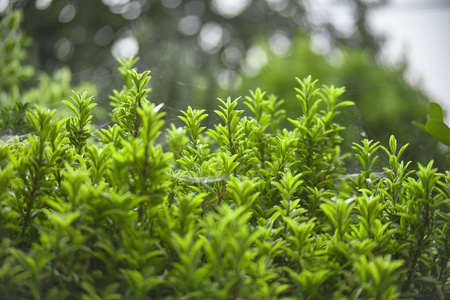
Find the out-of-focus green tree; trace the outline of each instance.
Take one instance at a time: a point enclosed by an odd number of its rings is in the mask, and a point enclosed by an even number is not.
[[[403,69],[380,66],[375,62],[382,40],[368,29],[367,18],[371,8],[384,4],[386,0],[351,0],[329,1],[340,9],[344,8],[342,18],[348,19],[348,29],[338,28],[318,2],[310,0],[153,0],[126,0],[76,1],[47,0],[25,1],[16,0],[14,5],[23,7],[25,19],[22,29],[35,40],[31,48],[31,64],[50,73],[66,64],[74,73],[72,78],[76,82],[88,80],[95,82],[100,90],[98,102],[105,108],[109,104],[108,95],[103,93],[120,84],[114,57],[137,55],[141,57],[137,68],[152,70],[152,101],[164,102],[175,111],[188,104],[205,107],[218,96],[223,97],[244,95],[250,87],[265,86],[268,91],[281,95],[287,100],[288,111],[294,118],[296,113],[294,92],[291,88],[295,76],[302,77],[308,74],[323,79],[323,83],[337,83],[347,87],[347,96],[358,105],[353,115],[341,117],[353,120],[345,125],[352,127],[357,141],[360,133],[364,131],[370,138],[386,141],[390,133],[396,134],[401,142],[413,141],[408,158],[423,161],[433,158],[444,164],[439,157],[436,142],[429,139],[427,135],[411,126],[411,121],[425,121],[428,98],[405,81]],[[317,41],[325,42],[327,50],[320,54],[310,49],[317,46]],[[313,43],[303,37],[311,35]]]
[[[331,45],[349,45],[373,49],[377,47],[376,38],[372,36],[365,23],[368,9],[384,2],[386,0],[344,0],[330,3],[347,7],[345,16],[353,25],[350,33],[341,33],[327,15],[320,15],[321,9],[315,1],[307,0],[182,0],[110,0],[84,1],[38,0],[34,1],[14,0],[16,6],[23,6],[25,19],[23,29],[35,39],[31,49],[33,65],[50,73],[64,65],[68,65],[74,73],[74,81],[95,80],[108,91],[113,81],[116,65],[110,51],[116,56],[125,56],[137,53],[141,58],[138,66],[154,71],[153,76],[169,82],[183,82],[189,85],[193,74],[208,74],[207,78],[215,80],[222,69],[237,70],[241,68],[242,58],[249,54],[254,42],[254,37],[262,34],[275,38],[281,35],[289,39],[293,38],[299,29],[326,37]],[[213,82],[207,84],[210,95],[213,90]]]
[[[30,105],[36,103],[47,105],[53,105],[68,97],[72,88],[89,91],[91,95],[96,95],[96,87],[91,83],[84,83],[75,87],[72,86],[70,69],[67,67],[55,70],[52,77],[43,71],[39,71],[35,77],[35,67],[23,63],[27,56],[26,48],[32,43],[32,39],[23,32],[20,26],[23,19],[23,14],[21,9],[9,10],[0,20],[0,141],[4,139],[8,139],[15,136],[28,134],[31,128],[26,121],[26,112]],[[67,109],[58,109],[58,113],[64,113]],[[35,85],[29,83],[33,78],[36,82]]]
[[[16,6],[23,6],[25,17],[24,29],[35,38],[35,54],[44,68],[51,68],[56,60],[63,61],[77,71],[87,66],[97,67],[105,58],[103,49],[109,50],[114,43],[126,37],[135,36],[140,27],[144,27],[145,35],[139,37],[139,46],[146,51],[150,44],[154,51],[160,50],[164,43],[172,41],[183,44],[186,40],[193,40],[197,46],[197,50],[211,54],[224,50],[231,45],[240,45],[244,52],[251,43],[254,36],[262,33],[271,34],[275,31],[282,31],[291,37],[300,29],[309,31],[321,32],[329,37],[332,44],[362,45],[374,49],[378,47],[376,38],[368,31],[366,23],[367,11],[372,7],[382,4],[386,0],[342,0],[337,3],[348,7],[348,14],[342,18],[347,18],[354,23],[352,34],[342,34],[333,23],[328,20],[327,15],[316,16],[317,4],[309,0],[195,0],[118,0],[82,1],[38,0],[34,1],[14,0]]]

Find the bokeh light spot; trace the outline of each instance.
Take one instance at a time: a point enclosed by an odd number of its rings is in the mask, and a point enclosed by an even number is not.
[[[9,0],[0,0],[0,15],[4,14],[4,12],[5,14],[8,8]]]
[[[191,16],[186,16],[180,19],[178,23],[178,28],[183,34],[188,35],[193,35],[197,33],[200,28],[201,24],[200,18],[196,16],[190,15]]]
[[[319,54],[329,54],[332,49],[331,42],[328,36],[325,32],[313,32],[311,35],[311,49],[315,52]]]
[[[286,0],[266,0],[268,7],[273,10],[278,12],[283,10],[288,6],[289,2]]]
[[[36,0],[35,5],[36,9],[40,10],[44,10],[48,8],[51,5],[52,1],[53,0]],[[8,0],[5,1],[8,2]]]
[[[62,38],[56,42],[54,50],[55,52],[56,57],[61,61],[65,61],[65,60],[69,59],[73,52],[73,48],[71,43],[68,39],[64,38]]]
[[[70,4],[65,5],[58,15],[58,20],[62,23],[67,23],[71,21],[72,21],[76,14],[76,8],[73,4],[69,3]]]
[[[233,68],[239,65],[243,57],[243,54],[241,50],[237,47],[233,46],[228,46],[224,51],[222,56],[222,60],[224,64],[228,67]]]
[[[162,4],[166,7],[172,9],[176,8],[177,7],[181,4],[181,0],[162,0]]]
[[[97,45],[104,46],[108,44],[112,41],[114,34],[113,30],[108,26],[103,26],[103,27],[99,29],[96,33],[94,37],[94,41]]]
[[[241,65],[241,66],[243,70],[247,75],[251,77],[255,76],[259,74],[261,68],[267,64],[268,60],[267,55],[264,49],[258,46],[253,46],[247,51],[245,60]]]
[[[267,62],[267,55],[265,51],[261,47],[257,46],[253,46],[248,50],[246,60],[248,66],[254,69],[259,69],[263,67]]]
[[[206,52],[211,53],[215,53],[219,50],[222,45],[222,41],[223,31],[222,27],[218,24],[214,22],[207,22],[202,28],[199,36],[198,41],[202,49]]]
[[[102,1],[105,5],[112,6],[116,6],[123,5],[129,2],[129,0],[102,0]]]
[[[128,36],[130,37],[125,37],[118,40],[113,44],[111,51],[113,56],[117,59],[126,59],[136,55],[138,53],[139,47],[137,40],[132,36]]]
[[[140,2],[136,1],[132,1],[132,2],[126,4],[123,9],[122,15],[125,19],[132,20],[137,19],[139,16],[141,12],[142,6]]]
[[[227,69],[225,69],[221,71],[216,75],[216,81],[221,88],[223,89],[227,89],[231,87],[231,84],[233,79],[235,75],[235,72],[231,70]]]
[[[231,18],[235,17],[239,15],[247,9],[250,5],[252,1],[250,0],[212,0],[212,5],[215,10],[222,16],[226,18]]]
[[[289,54],[290,49],[291,45],[291,41],[283,31],[278,31],[270,37],[269,42],[271,49],[276,55],[281,56],[285,56]]]

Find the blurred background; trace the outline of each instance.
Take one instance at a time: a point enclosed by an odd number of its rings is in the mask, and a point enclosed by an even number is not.
[[[319,80],[319,84],[345,86],[347,91],[343,99],[355,101],[356,106],[341,113],[339,122],[346,127],[344,150],[348,150],[352,142],[367,138],[387,143],[389,136],[394,133],[401,144],[411,143],[405,155],[407,160],[424,163],[433,158],[442,170],[450,167],[444,155],[449,151],[434,138],[412,125],[413,121],[425,123],[428,103],[435,100],[450,109],[450,95],[445,91],[450,80],[447,74],[450,67],[450,0],[180,0],[48,0],[22,1],[0,0],[0,17],[5,15],[12,7],[23,10],[21,33],[33,39],[23,43],[27,54],[20,63],[36,71],[27,75],[21,84],[21,99],[25,102],[37,102],[59,109],[61,99],[67,99],[71,88],[81,92],[85,90],[94,95],[99,105],[96,118],[101,122],[108,119],[111,89],[121,89],[122,83],[116,59],[139,55],[138,71],[152,70],[150,101],[164,102],[169,121],[181,125],[176,116],[189,105],[208,109],[210,124],[218,121],[213,111],[217,104],[216,98],[245,96],[258,87],[285,100],[285,108],[290,118],[298,117],[300,108],[295,97],[296,77],[302,78],[310,75]],[[9,87],[0,83],[0,91]],[[282,126],[291,126],[288,121]]]

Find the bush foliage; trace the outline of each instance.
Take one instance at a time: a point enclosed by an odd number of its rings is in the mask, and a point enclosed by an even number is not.
[[[215,126],[205,126],[208,116],[204,109],[187,108],[179,113],[179,123],[166,125],[164,106],[148,101],[150,72],[139,73],[133,67],[135,59],[120,61],[124,86],[112,92],[112,123],[96,129],[93,123],[96,103],[92,94],[75,92],[63,102],[72,115],[61,120],[55,116],[56,111],[26,103],[22,81],[32,76],[33,70],[21,65],[21,49],[26,40],[18,28],[20,11],[2,19],[0,77],[9,79],[0,83],[0,262],[0,294],[3,299],[397,299],[448,299],[450,292],[450,172],[439,173],[432,161],[424,165],[401,161],[408,145],[400,146],[394,136],[389,139],[388,148],[368,139],[353,144],[353,154],[341,153],[343,127],[336,122],[336,116],[354,103],[340,100],[346,89],[332,86],[320,86],[310,76],[296,82],[297,118],[287,118],[290,128],[279,129],[286,114],[281,101],[257,88],[244,99],[218,99]],[[46,93],[46,81],[30,96],[57,97],[69,94],[68,88]],[[360,173],[346,174],[346,161],[359,161]],[[374,172],[374,164],[381,154],[387,163],[382,173]],[[436,110],[429,110],[434,119],[442,119]],[[239,101],[248,108],[239,110]]]
[[[445,151],[432,136],[412,125],[413,122],[427,123],[427,109],[431,101],[429,97],[423,93],[419,82],[411,84],[405,78],[406,65],[398,66],[381,65],[376,63],[365,50],[340,47],[334,51],[334,55],[327,58],[311,49],[311,40],[300,33],[292,42],[292,55],[286,57],[277,55],[271,51],[270,43],[261,37],[256,43],[267,55],[267,64],[261,67],[258,76],[247,76],[241,71],[243,82],[241,90],[247,90],[259,86],[283,99],[290,99],[296,96],[292,87],[294,75],[301,78],[310,75],[314,78],[319,78],[322,83],[346,86],[346,97],[355,102],[355,106],[342,112],[336,121],[347,128],[344,135],[345,139],[342,149],[350,149],[351,142],[366,138],[380,141],[383,146],[388,147],[389,138],[391,134],[395,135],[399,143],[410,145],[404,159],[426,164],[432,159],[439,168],[448,169],[450,166],[444,155]],[[296,102],[287,100],[285,107],[288,116],[296,117]],[[225,89],[220,96],[230,92]]]
[[[333,120],[341,109],[354,103],[338,100],[346,90],[332,86],[320,86],[309,77],[298,81],[297,93],[299,118],[289,120],[293,129],[277,129],[285,114],[280,101],[258,89],[243,99],[219,99],[216,113],[220,121],[211,128],[203,126],[207,117],[204,110],[189,107],[180,113],[181,126],[164,126],[164,107],[147,101],[149,72],[138,73],[130,60],[123,61],[120,69],[125,81],[123,88],[111,95],[113,124],[96,131],[92,123],[93,97],[74,92],[70,101],[63,101],[73,112],[73,116],[62,120],[54,119],[54,111],[35,106],[26,110],[24,122],[33,129],[25,140],[11,139],[0,143],[0,235],[0,292],[5,299],[394,299],[402,298],[443,299],[450,293],[450,243],[449,214],[450,173],[438,173],[432,162],[415,170],[400,158],[407,146],[400,147],[392,135],[388,149],[368,139],[354,145],[354,156],[362,166],[359,174],[345,174],[345,156],[340,149],[342,127]],[[382,173],[374,173],[372,168],[379,155],[387,156],[389,163]],[[238,101],[244,101],[248,112],[237,109]]]

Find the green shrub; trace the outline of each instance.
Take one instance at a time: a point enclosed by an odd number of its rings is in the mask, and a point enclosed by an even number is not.
[[[289,120],[293,128],[279,130],[278,125],[285,115],[280,102],[258,89],[245,98],[248,114],[236,108],[240,99],[218,100],[217,114],[219,122],[209,129],[202,125],[207,117],[204,110],[188,108],[180,114],[181,125],[164,126],[164,107],[147,101],[149,72],[137,73],[131,60],[122,62],[121,70],[125,83],[122,89],[113,93],[113,125],[96,131],[91,122],[94,98],[74,93],[71,100],[63,102],[74,112],[72,117],[56,121],[53,111],[34,106],[26,111],[26,121],[32,133],[24,140],[13,139],[0,143],[0,293],[4,299],[397,299],[401,298],[446,299],[450,293],[450,214],[448,198],[450,194],[450,173],[438,173],[432,162],[415,170],[400,158],[408,146],[399,147],[394,136],[390,137],[388,149],[368,139],[354,145],[354,156],[361,166],[359,174],[345,174],[345,161],[349,156],[340,152],[342,126],[334,122],[341,109],[354,103],[339,100],[345,89],[332,86],[319,87],[310,77],[298,81],[297,93],[299,116]],[[379,155],[384,155],[389,163],[382,173],[374,173],[372,168]]]
[[[32,44],[32,39],[24,34],[20,28],[20,24],[23,18],[23,14],[21,10],[13,10],[11,7],[5,15],[0,17],[0,138],[10,138],[16,136],[25,135],[32,129],[26,119],[26,112],[30,104],[53,105],[60,104],[60,101],[70,96],[72,75],[70,69],[66,67],[56,70],[52,76],[40,71],[36,79],[32,76],[35,74],[35,68],[30,65],[23,65],[22,62],[26,59],[27,53],[24,48]],[[83,82],[74,89],[81,90],[86,90],[93,94],[96,94],[95,84]],[[70,110],[63,107],[58,110],[60,116],[66,116]],[[97,115],[106,114],[100,110]],[[24,86],[28,86],[25,90]]]
[[[410,124],[415,121],[425,123],[427,118],[426,111],[431,99],[421,91],[417,83],[412,84],[405,80],[405,72],[406,66],[398,67],[378,64],[365,50],[340,47],[336,49],[331,57],[315,52],[311,49],[311,41],[303,34],[298,34],[292,41],[292,54],[286,57],[275,54],[271,49],[269,41],[263,38],[256,39],[255,45],[266,54],[268,63],[261,67],[260,72],[257,76],[250,76],[243,72],[238,73],[242,76],[242,90],[246,91],[257,86],[262,86],[282,99],[291,99],[295,96],[292,87],[294,76],[303,77],[310,75],[315,78],[319,78],[324,84],[333,84],[346,87],[347,92],[345,98],[355,102],[355,107],[345,110],[338,118],[338,122],[347,128],[344,134],[346,142],[342,146],[347,151],[351,146],[351,142],[364,138],[376,140],[386,146],[390,136],[395,135],[400,143],[405,144],[409,142],[410,146],[405,156],[405,160],[411,160],[425,164],[432,159],[439,168],[448,169],[450,165],[443,154],[437,140]],[[296,116],[296,103],[292,101],[286,101],[285,108],[289,117]],[[221,95],[231,93],[228,89],[217,93]]]
[[[112,120],[108,127],[96,129],[93,115],[98,108],[91,93],[72,93],[70,99],[61,101],[73,115],[58,119],[55,111],[27,103],[41,95],[40,104],[70,96],[68,73],[53,84],[45,79],[38,88],[24,89],[21,83],[33,73],[21,66],[23,37],[18,29],[21,13],[15,12],[2,19],[1,33],[0,80],[9,75],[8,81],[0,81],[0,104],[9,103],[0,110],[0,294],[3,299],[397,299],[447,299],[450,294],[450,172],[438,173],[432,162],[412,168],[412,163],[402,161],[401,157],[408,149],[391,136],[387,148],[369,139],[353,144],[353,155],[340,152],[344,128],[335,121],[342,109],[354,103],[339,100],[346,90],[332,86],[320,86],[309,77],[297,81],[297,116],[288,119],[281,100],[258,89],[243,99],[219,99],[215,126],[204,126],[208,116],[204,109],[187,108],[179,114],[180,122],[166,127],[164,105],[148,102],[150,71],[139,73],[134,69],[135,59],[120,62],[124,86],[112,93]],[[447,128],[441,125],[436,131],[432,122],[421,127],[444,140]],[[360,173],[346,174],[345,165],[353,160],[360,164]],[[432,120],[442,124],[442,111],[434,105],[429,112]],[[373,172],[379,154],[385,157],[384,173]],[[284,118],[292,128],[279,129]],[[238,109],[240,100],[249,110]]]

